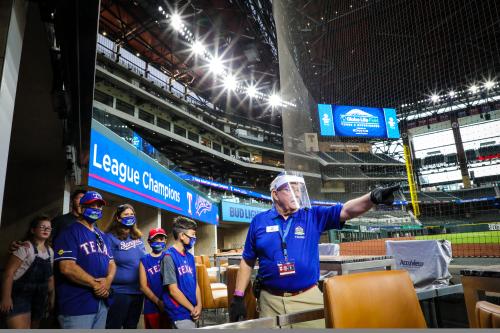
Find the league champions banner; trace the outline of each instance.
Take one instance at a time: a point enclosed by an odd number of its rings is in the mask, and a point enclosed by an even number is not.
[[[351,106],[330,105],[326,104],[318,104],[318,113],[320,124],[321,136],[367,137],[365,138],[383,138],[396,139],[400,137],[395,109]]]
[[[250,223],[255,215],[259,213],[267,210],[271,208],[271,205],[267,208],[259,206],[255,206],[236,203],[225,201],[221,201],[222,215],[222,220],[228,222],[239,222]]]
[[[170,171],[93,119],[92,124],[88,181],[88,185],[97,188],[156,207],[210,224],[218,224],[218,205]]]

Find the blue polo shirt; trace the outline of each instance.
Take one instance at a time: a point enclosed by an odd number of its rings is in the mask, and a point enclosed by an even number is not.
[[[279,291],[295,292],[310,287],[319,281],[319,250],[318,246],[321,233],[327,230],[343,228],[340,222],[340,215],[343,205],[338,204],[330,207],[315,206],[310,209],[300,209],[289,217],[286,221],[279,214],[274,206],[270,210],[260,213],[253,218],[248,232],[242,257],[247,260],[259,259],[259,270],[258,274],[262,279],[263,286],[268,289]],[[278,263],[285,260],[281,244],[280,228],[285,231],[287,223],[291,223],[289,232],[285,239],[287,244],[288,258],[295,262],[295,274],[282,276],[279,275]]]

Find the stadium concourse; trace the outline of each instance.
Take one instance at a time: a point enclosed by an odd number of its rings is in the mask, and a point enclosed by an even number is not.
[[[301,327],[314,322],[330,328],[381,328],[392,327],[467,328],[487,327],[489,322],[476,317],[475,309],[486,301],[488,310],[499,306],[500,216],[500,3],[492,0],[393,1],[149,0],[6,0],[0,6],[0,266],[3,272],[0,328],[145,328],[188,327],[261,328]],[[406,322],[394,322],[383,316],[368,321],[363,316],[364,299],[357,300],[351,313],[354,322],[345,321],[342,312],[331,308],[337,284],[365,276],[375,279],[381,271],[407,271],[403,278],[417,315]],[[315,283],[309,288],[293,288],[304,275],[300,263],[287,258],[286,237],[296,241],[312,237],[297,212],[282,227],[293,225],[289,234],[273,224],[280,218],[278,187],[270,187],[278,175],[294,175],[287,190],[305,182],[294,202],[306,212],[329,212],[328,229],[335,226],[343,204],[371,193],[369,211],[321,233],[312,250],[304,252]],[[259,224],[268,210],[277,214],[264,231],[283,247],[268,270],[265,254],[272,246],[261,248],[250,280],[284,304],[291,304],[318,284],[324,304],[320,309],[303,308],[256,320],[269,298],[256,298],[238,274],[248,267]],[[115,262],[117,273],[106,265],[105,276],[94,276],[93,265],[67,253],[83,248],[99,256],[108,251],[113,254],[98,262]],[[77,280],[64,268],[73,260],[91,280]],[[19,291],[33,280],[44,287],[40,298]],[[49,265],[48,257],[55,258],[55,280],[35,271]],[[86,294],[84,301],[61,296],[76,285]],[[377,201],[376,191],[397,185],[399,190]],[[156,276],[157,295],[139,272]],[[180,263],[179,248],[194,255],[193,262]],[[95,326],[87,327],[80,315],[96,315]],[[232,318],[245,297],[245,316]],[[76,231],[75,222],[87,227],[74,238],[67,233]],[[378,285],[372,294],[397,294]],[[57,306],[44,315],[55,294]],[[196,279],[201,293],[187,287]],[[185,296],[179,302],[172,284]],[[132,320],[120,319],[120,313],[131,313]]]

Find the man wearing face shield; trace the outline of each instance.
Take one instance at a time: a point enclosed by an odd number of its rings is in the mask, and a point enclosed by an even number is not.
[[[107,299],[110,294],[110,287],[114,277],[116,269],[108,237],[94,225],[102,216],[102,209],[106,202],[99,193],[92,191],[87,191],[80,200],[80,210],[77,221],[60,232],[54,242],[55,262],[59,264],[59,273],[56,279],[57,299],[59,315],[58,319],[62,329],[105,329],[108,306]]]
[[[258,303],[260,310],[260,317],[269,317],[323,307],[323,296],[317,285],[319,278],[319,251],[318,247],[320,235],[326,230],[342,228],[345,222],[366,212],[376,204],[392,204],[394,197],[393,193],[400,187],[379,188],[356,199],[329,207],[311,206],[304,179],[299,173],[286,172],[277,176],[272,182],[270,188],[273,204],[272,208],[255,216],[250,225],[237,278],[234,296],[229,312],[231,321],[237,321],[245,318],[244,292],[250,280],[252,270],[258,258],[259,268],[257,279],[261,285],[261,291]],[[293,325],[294,328],[325,328],[324,320],[316,320]]]

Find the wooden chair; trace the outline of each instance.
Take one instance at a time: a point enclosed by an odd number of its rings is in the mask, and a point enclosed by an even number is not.
[[[426,323],[414,287],[407,271],[374,271],[347,275],[337,276],[326,280],[324,287],[325,320],[327,328],[426,328]]]
[[[195,259],[195,264],[203,264],[202,257],[200,256],[196,256],[194,257]]]
[[[244,301],[246,306],[247,312],[246,320],[254,319],[258,319],[257,304],[257,300],[254,295],[252,289],[252,282],[250,282],[245,291]],[[239,269],[239,265],[232,265],[228,267],[226,272],[227,276],[228,303],[231,304],[231,303],[235,289],[236,284],[236,280]]]
[[[207,310],[212,309],[216,310],[219,309],[228,309],[228,296],[227,287],[223,284],[216,284],[219,285],[224,285],[224,289],[215,289],[211,286],[206,268],[203,264],[196,264],[196,271],[198,284],[200,288],[201,294],[202,306],[203,310]],[[202,324],[203,322],[203,315],[202,317]]]
[[[201,255],[202,263],[206,268],[210,268],[212,267],[211,264],[210,259],[208,255]]]
[[[480,301],[476,303],[475,311],[477,327],[480,328],[500,328],[500,306],[486,301]]]

